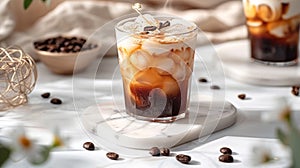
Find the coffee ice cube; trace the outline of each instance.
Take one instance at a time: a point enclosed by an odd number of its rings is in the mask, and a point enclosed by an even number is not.
[[[162,44],[155,40],[149,40],[151,39],[144,41],[141,47],[142,49],[147,51],[155,56],[156,55],[164,54],[165,53],[169,52],[169,51],[173,46],[162,45]]]
[[[167,96],[163,90],[159,88],[152,88],[154,89],[150,90],[148,99],[150,106],[150,108],[152,112],[152,116],[160,117],[163,112],[167,104],[168,99]]]
[[[279,21],[277,22],[273,22],[268,24],[267,28],[268,28],[269,33],[277,37],[281,38],[285,37],[290,34],[294,32],[291,31],[293,31],[291,27],[291,26],[288,21]]]
[[[162,87],[161,88],[169,97],[172,96],[176,96],[180,93],[180,89],[178,84],[176,80],[173,77],[169,76],[167,77],[165,77],[162,83]]]
[[[258,12],[257,12],[259,17],[264,21],[266,22],[270,22],[278,20],[281,16],[282,10],[280,1],[273,1],[272,3],[272,7],[271,7],[267,4],[260,4],[258,7]]]
[[[148,52],[144,51],[140,49],[131,54],[130,59],[131,64],[135,66],[136,68],[140,70],[144,69],[149,66],[149,65],[151,61],[151,57]]]
[[[256,11],[257,13],[256,6],[252,4],[251,4],[248,2],[244,4],[244,9],[245,15],[248,19],[252,19],[256,17]]]
[[[164,71],[172,74],[174,70],[176,65],[175,65],[174,61],[170,58],[166,57],[161,58],[157,57],[155,60],[154,64],[153,66]]]
[[[172,74],[174,78],[178,81],[183,81],[186,77],[188,71],[187,70],[188,68],[184,62],[183,61],[178,64],[177,65],[175,69],[175,72]]]
[[[164,87],[170,87],[170,85],[174,85],[178,88],[179,88],[177,83],[173,78],[173,82],[170,75],[168,76],[162,76],[158,73],[159,69],[152,67],[149,68],[138,72],[137,73],[133,78],[130,83],[130,86],[131,96],[135,101],[138,107],[143,108],[147,107],[152,103],[150,102],[149,101],[149,94],[153,89],[158,88],[165,92],[164,93],[159,95],[168,95],[170,90],[166,90],[166,88]],[[164,86],[164,82],[166,79],[167,85],[167,86]]]

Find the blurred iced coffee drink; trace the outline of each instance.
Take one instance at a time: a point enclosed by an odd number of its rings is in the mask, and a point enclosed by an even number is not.
[[[196,43],[197,29],[196,25],[181,19],[168,16],[154,16],[147,14],[134,18],[130,18],[117,23],[116,30],[119,64],[123,82],[126,109],[127,113],[139,119],[160,122],[169,122],[184,117],[187,111],[189,103],[189,89],[194,61],[194,54]]]
[[[244,10],[245,15],[247,20],[247,24],[249,36],[251,44],[251,56],[254,60],[268,64],[277,65],[292,65],[297,63],[298,55],[299,30],[300,16],[300,0],[243,0]]]

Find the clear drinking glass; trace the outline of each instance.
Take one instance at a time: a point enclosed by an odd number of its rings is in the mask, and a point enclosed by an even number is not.
[[[193,68],[196,43],[198,29],[195,24],[176,17],[168,16],[162,16],[145,14],[145,15],[133,18],[129,18],[121,21],[115,26],[117,40],[118,54],[120,69],[122,77],[125,101],[125,106],[127,113],[139,119],[160,122],[170,122],[185,117],[189,104],[189,97],[191,78]]]
[[[293,65],[297,63],[299,47],[299,36],[300,10],[300,1],[296,0],[243,0],[244,11],[246,18],[247,22],[246,23],[251,46],[251,57],[253,60],[267,64],[283,66],[286,65]]]

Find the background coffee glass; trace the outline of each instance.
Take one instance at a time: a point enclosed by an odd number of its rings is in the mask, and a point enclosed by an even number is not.
[[[119,62],[123,85],[126,112],[138,119],[160,122],[171,122],[177,119],[185,117],[189,104],[189,97],[191,78],[193,68],[196,43],[198,29],[196,25],[179,18],[168,16],[163,16],[144,14],[146,15],[123,20],[117,24],[115,28],[116,32]]]
[[[266,64],[283,66],[288,65],[296,65],[298,58],[299,29],[300,17],[300,1],[296,0],[243,0],[244,12],[247,20],[246,24],[248,29],[248,33],[250,41],[251,51],[251,58],[256,61],[261,62]]]

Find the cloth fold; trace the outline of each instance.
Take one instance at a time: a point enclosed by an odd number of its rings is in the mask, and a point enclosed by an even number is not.
[[[0,3],[0,21],[1,19],[0,26],[0,41],[5,38],[11,34],[15,26],[15,22],[13,18],[12,13],[10,13],[8,9],[9,1],[11,0],[1,0]]]
[[[87,37],[104,24],[114,19],[124,15],[134,13],[130,6],[133,4],[123,1],[65,1],[58,5],[58,6],[43,17],[39,18],[33,25],[24,31],[16,32],[12,32],[12,28],[14,27],[14,19],[8,19],[10,24],[3,22],[0,23],[0,40],[8,45],[19,45],[29,54],[36,58],[33,51],[32,41],[47,35],[62,34],[73,34]],[[244,21],[245,21],[241,1],[236,1],[212,0],[208,3],[196,0],[189,0],[182,2],[178,0],[170,1],[169,6],[166,2],[155,5],[155,0],[151,0],[147,3],[145,3],[145,9],[142,11],[156,11],[179,16],[194,22],[206,33],[209,40],[214,43],[218,43],[238,39],[245,38],[247,33],[245,30]],[[9,10],[1,5],[0,10],[0,18],[8,17],[12,15]],[[7,28],[1,33],[1,27],[7,27],[7,24],[11,26]],[[11,1],[9,0],[5,0],[0,3],[7,4]],[[187,9],[182,9],[185,5]],[[179,9],[179,4],[182,4]],[[105,39],[100,40],[105,41]]]

